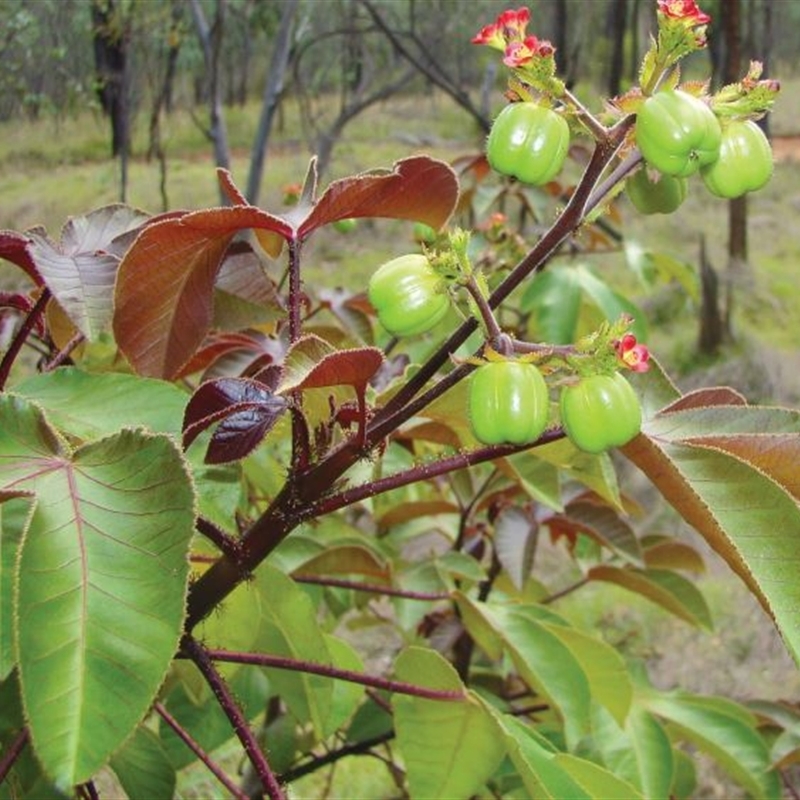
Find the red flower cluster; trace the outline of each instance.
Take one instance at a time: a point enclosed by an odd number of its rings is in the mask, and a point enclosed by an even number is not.
[[[522,7],[517,10],[508,9],[498,16],[495,22],[482,28],[480,32],[472,39],[472,43],[487,45],[504,52],[503,63],[512,68],[526,65],[535,58],[552,56],[556,50],[549,41],[526,35],[527,26],[530,20],[529,8]]]
[[[637,343],[636,337],[633,334],[627,333],[619,340],[614,343],[618,358],[629,370],[636,372],[646,372],[649,368],[650,352],[645,345]]]
[[[657,0],[658,8],[658,12],[669,18],[684,21],[693,26],[705,25],[711,21],[711,17],[703,12],[698,8],[696,0]]]
[[[482,28],[478,35],[471,39],[472,43],[489,45],[503,51],[511,41],[520,41],[524,39],[527,25],[530,20],[530,13],[528,8],[522,7],[515,11],[510,9],[503,12],[498,16],[495,22]]]

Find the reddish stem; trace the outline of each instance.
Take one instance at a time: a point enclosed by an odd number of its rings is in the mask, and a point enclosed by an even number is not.
[[[240,548],[238,540],[228,534],[205,517],[198,517],[195,523],[195,527],[197,531],[208,539],[219,548],[222,553],[237,560]]]
[[[12,367],[21,349],[43,313],[51,296],[50,290],[44,288],[11,342],[0,363],[0,391],[4,390]]]
[[[291,576],[296,582],[301,583],[351,589],[353,590],[399,597],[407,599],[426,601],[433,601],[449,599],[450,594],[446,592],[417,592],[376,584],[371,584],[341,579],[300,574]]]
[[[203,675],[233,727],[270,800],[285,800],[285,795],[256,739],[224,680],[217,670],[208,651],[190,636],[184,636],[181,645],[181,650],[190,657]]]
[[[27,727],[21,730],[10,744],[0,759],[0,785],[4,781],[29,741],[29,733]]]
[[[82,332],[77,332],[62,349],[51,358],[43,368],[44,372],[52,371],[63,364],[70,356],[75,349],[86,339]]]
[[[206,653],[208,658],[217,661],[261,666],[309,673],[346,681],[395,693],[442,701],[456,701],[465,699],[462,690],[440,690],[423,687],[408,683],[365,674],[318,663],[265,654],[237,652],[210,648]]]
[[[227,775],[210,757],[205,751],[167,710],[161,702],[155,702],[154,709],[181,740],[197,757],[225,788],[229,792],[238,800],[248,800],[247,794],[243,792],[231,781]]]

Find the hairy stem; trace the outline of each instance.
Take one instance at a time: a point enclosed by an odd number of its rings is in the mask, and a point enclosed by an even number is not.
[[[238,540],[228,534],[213,523],[213,522],[201,516],[196,519],[195,526],[196,530],[208,539],[219,548],[221,552],[234,559],[238,558],[239,548],[239,544]]]
[[[237,652],[210,648],[207,652],[207,657],[216,661],[254,665],[309,673],[346,681],[395,693],[442,701],[455,701],[465,699],[462,691],[432,689],[394,680],[343,669],[319,663],[265,654]]]
[[[182,651],[188,655],[196,665],[206,680],[231,724],[244,749],[270,800],[286,800],[281,786],[271,769],[268,762],[247,722],[224,681],[214,665],[209,652],[190,636],[184,636],[181,645]]]
[[[247,795],[234,784],[227,775],[210,757],[206,752],[179,723],[159,701],[154,704],[154,709],[173,731],[224,787],[237,800],[248,800]]]
[[[0,391],[4,390],[13,365],[20,351],[44,312],[51,295],[48,289],[44,288],[9,345],[0,363]]]
[[[86,339],[82,332],[77,332],[62,349],[57,352],[46,364],[43,369],[44,372],[52,371],[66,362],[74,350]]]
[[[355,581],[310,575],[294,574],[293,578],[296,582],[301,583],[350,589],[358,591],[423,601],[431,601],[444,600],[450,597],[449,593],[443,592],[419,592],[395,588],[378,584],[371,584]]]

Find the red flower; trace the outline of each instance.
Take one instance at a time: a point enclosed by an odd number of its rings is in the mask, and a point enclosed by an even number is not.
[[[533,36],[528,36],[523,41],[513,42],[509,43],[505,50],[505,55],[502,62],[507,66],[514,68],[523,66],[531,62],[534,58],[538,58],[552,56],[555,50],[552,44],[546,40],[540,40]]]
[[[637,343],[636,337],[633,334],[627,333],[619,340],[614,343],[615,350],[620,361],[630,370],[636,372],[646,372],[649,368],[649,364],[650,354],[648,349],[645,345]]]
[[[711,17],[703,12],[698,8],[696,0],[657,0],[658,4],[658,12],[669,18],[687,22],[692,26],[706,25],[711,21]]]
[[[480,31],[471,41],[476,44],[482,44],[503,50],[512,42],[522,41],[525,37],[526,29],[530,19],[530,13],[527,7],[522,7],[517,10],[510,9],[503,12],[499,15],[494,23],[483,27]]]

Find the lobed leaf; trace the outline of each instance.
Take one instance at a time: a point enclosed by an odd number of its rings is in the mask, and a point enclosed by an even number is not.
[[[38,501],[25,529],[16,568],[15,637],[24,708],[36,754],[57,785],[65,789],[89,779],[126,739],[143,717],[164,678],[181,636],[188,575],[187,551],[193,534],[194,498],[191,482],[178,449],[168,437],[127,430],[71,451],[50,428],[41,411],[20,398],[0,396],[0,427],[7,435],[0,439],[0,487],[29,491]]]

